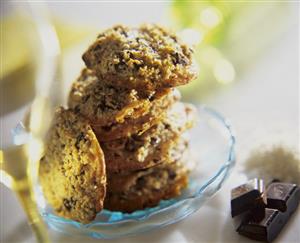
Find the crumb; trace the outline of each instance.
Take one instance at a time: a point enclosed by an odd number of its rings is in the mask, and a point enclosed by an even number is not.
[[[270,149],[264,150],[256,150],[252,152],[250,156],[246,161],[244,170],[248,177],[256,177],[261,178],[268,182],[272,181],[273,179],[277,179],[281,181],[293,183],[300,184],[300,165],[299,156],[291,150],[282,146],[278,145]]]

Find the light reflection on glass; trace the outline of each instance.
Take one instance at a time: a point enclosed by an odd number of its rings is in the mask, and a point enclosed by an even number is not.
[[[13,180],[11,176],[3,170],[1,168],[0,173],[0,182],[4,184],[7,188],[13,188]]]

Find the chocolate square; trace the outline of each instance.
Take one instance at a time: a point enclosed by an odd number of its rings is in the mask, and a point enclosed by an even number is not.
[[[255,178],[255,179],[248,181],[247,183],[233,189],[232,188],[231,195],[231,213],[232,217],[234,217],[245,212],[249,210],[257,209],[257,211],[259,211],[264,214],[264,209],[266,205],[266,198],[264,193],[265,189],[264,183],[263,180]]]
[[[254,240],[270,242],[274,240],[288,220],[288,217],[284,217],[286,216],[278,210],[266,208],[265,211],[265,215],[263,219],[259,221],[256,221],[253,217],[253,213],[250,213],[246,216],[237,230],[239,234],[243,235],[249,238]]]
[[[267,206],[268,208],[272,208],[280,210],[282,212],[286,212],[291,213],[295,211],[299,203],[300,199],[300,188],[295,184],[284,183],[280,183],[276,182],[278,183],[271,183],[267,189]]]

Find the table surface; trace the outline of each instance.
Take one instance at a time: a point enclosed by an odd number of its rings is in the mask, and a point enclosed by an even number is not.
[[[265,145],[280,144],[286,145],[299,151],[299,48],[298,25],[292,25],[279,42],[270,47],[267,54],[237,83],[229,87],[224,87],[212,96],[207,98],[204,102],[222,113],[230,119],[236,131],[237,139],[237,165],[230,177],[220,192],[197,212],[182,222],[151,232],[138,236],[117,240],[109,242],[181,242],[251,242],[251,241],[235,233],[230,215],[230,189],[246,181],[246,176],[242,173],[243,163],[252,150]],[[35,242],[23,212],[15,196],[1,184],[1,242]],[[298,209],[275,242],[300,242],[300,211],[298,207]],[[54,242],[97,242],[92,239],[70,238],[51,231],[51,236]],[[3,124],[14,123],[21,112],[0,119]]]

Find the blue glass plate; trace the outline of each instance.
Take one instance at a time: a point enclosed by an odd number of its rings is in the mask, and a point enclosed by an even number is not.
[[[221,115],[215,111],[202,105],[198,110],[199,112],[199,119],[198,124],[190,131],[191,150],[190,159],[186,165],[192,168],[188,187],[180,197],[169,200],[161,201],[159,205],[155,207],[133,212],[129,214],[120,212],[115,212],[104,210],[98,214],[96,219],[91,223],[86,225],[70,220],[62,218],[52,213],[51,208],[47,206],[40,189],[41,188],[37,188],[38,204],[43,217],[52,229],[74,236],[79,235],[83,235],[95,238],[108,239],[122,237],[156,229],[180,221],[195,212],[219,190],[228,176],[235,162],[235,155],[234,151],[235,143],[235,138],[230,123]]]

